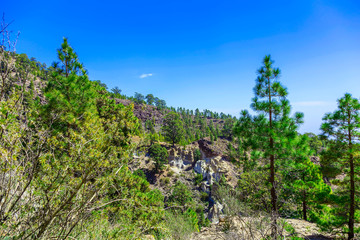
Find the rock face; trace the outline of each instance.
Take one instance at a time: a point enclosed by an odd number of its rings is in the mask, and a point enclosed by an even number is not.
[[[168,158],[170,166],[173,166],[182,169],[189,168],[187,167],[193,166],[194,162],[194,148],[191,147],[189,148],[184,149],[180,147],[174,147],[169,150],[169,156]]]
[[[204,178],[205,178],[207,174],[206,167],[207,165],[205,160],[198,160],[195,165],[194,167],[194,171],[197,173],[202,174]]]
[[[220,180],[221,176],[229,177],[233,176],[235,180],[236,172],[233,166],[229,162],[225,160],[220,156],[216,156],[216,157],[204,160],[200,160],[195,163],[194,170],[197,173],[202,174],[203,178],[207,180],[208,184],[211,185],[216,181]],[[230,180],[232,179],[227,179]]]
[[[194,171],[200,174],[202,174],[203,178],[207,180],[207,181],[211,186],[214,182],[215,181],[219,181],[222,174],[214,163],[215,159],[211,159],[209,160],[200,160],[196,162],[194,169]]]
[[[175,167],[180,169],[184,169],[185,167],[185,165],[182,159],[173,159],[175,160],[171,160],[169,163],[171,167]]]
[[[211,142],[207,140],[203,139],[202,139],[198,141],[198,143],[200,150],[204,153],[207,158],[210,158],[221,155],[221,153],[215,150],[211,147]]]

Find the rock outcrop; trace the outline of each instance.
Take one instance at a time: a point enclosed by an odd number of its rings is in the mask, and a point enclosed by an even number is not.
[[[236,180],[237,172],[233,165],[224,159],[220,156],[216,156],[216,157],[204,160],[200,160],[195,163],[194,170],[197,173],[202,174],[203,178],[207,181],[209,185],[212,185],[215,181],[219,181],[222,175],[223,176],[229,181],[231,185],[235,186],[236,184]],[[235,180],[235,183],[234,181],[230,180]]]
[[[180,147],[173,147],[168,151],[169,155],[168,159],[170,166],[179,168],[180,169],[188,169],[186,168],[191,167],[195,164],[194,159],[194,152],[195,148],[193,147],[189,147],[185,149]]]

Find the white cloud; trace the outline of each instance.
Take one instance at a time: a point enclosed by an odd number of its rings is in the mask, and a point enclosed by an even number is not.
[[[146,74],[142,74],[138,77],[142,79],[145,78],[153,76],[153,73],[150,73]]]
[[[331,104],[331,103],[323,101],[305,101],[301,102],[294,102],[293,105],[296,106],[306,106],[310,107],[315,106],[326,106],[330,104]]]

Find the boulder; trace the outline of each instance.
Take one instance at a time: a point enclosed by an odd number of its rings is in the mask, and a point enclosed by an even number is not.
[[[206,169],[207,165],[205,160],[198,160],[195,165],[194,167],[194,171],[197,173],[202,174],[202,175],[205,179],[207,176],[207,171]]]
[[[223,218],[223,205],[218,202],[216,202],[211,208],[209,211],[208,216],[209,221],[215,224],[219,223],[219,219],[222,218]]]
[[[183,159],[175,159],[169,162],[170,166],[179,168],[180,169],[184,169],[184,164],[182,160]]]

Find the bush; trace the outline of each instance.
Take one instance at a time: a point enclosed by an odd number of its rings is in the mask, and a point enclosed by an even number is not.
[[[209,200],[209,196],[208,193],[204,192],[202,192],[201,191],[200,196],[201,201],[206,202]]]
[[[197,148],[194,152],[194,160],[196,161],[200,160],[202,155],[201,154],[200,150],[198,149]]]
[[[197,174],[195,177],[194,181],[195,185],[199,185],[203,180],[203,178],[202,174]]]
[[[172,177],[174,175],[174,171],[170,170],[167,174],[168,177]]]
[[[145,180],[147,180],[145,173],[142,171],[144,170],[138,169],[137,170],[133,172],[133,174],[140,177]]]
[[[191,234],[191,233],[196,231],[192,222],[192,219],[189,218],[189,216],[178,211],[166,211],[165,215],[165,219],[166,225],[168,229],[168,238],[164,238],[167,239],[187,240]]]
[[[161,185],[168,185],[170,182],[170,178],[166,177],[165,178],[161,178],[160,181]]]
[[[176,206],[180,206],[186,208],[188,208],[192,206],[193,204],[193,200],[191,191],[190,191],[186,185],[179,181],[177,181],[174,186],[173,186],[171,195],[169,197],[169,204]]]

